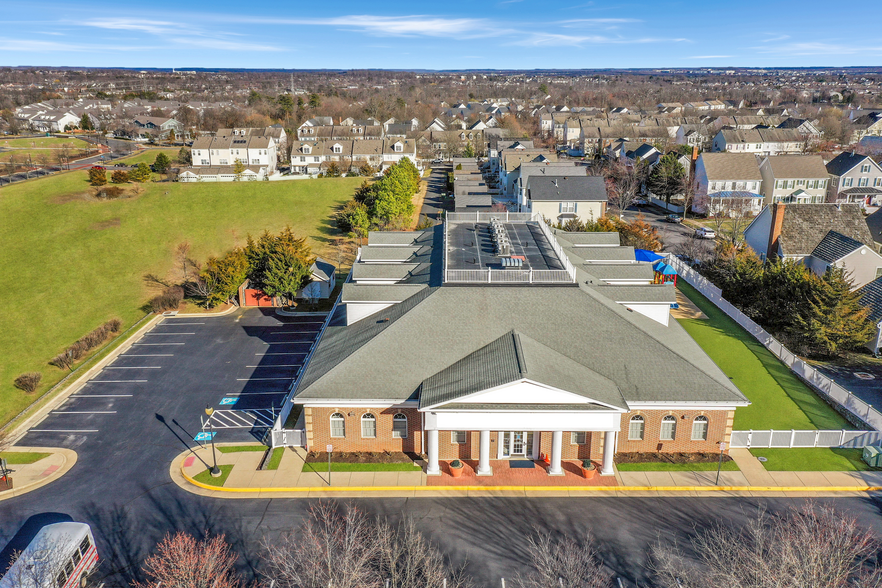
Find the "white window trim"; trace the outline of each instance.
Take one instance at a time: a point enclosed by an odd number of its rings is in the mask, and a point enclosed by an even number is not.
[[[393,416],[392,437],[394,439],[406,439],[408,436],[408,431],[409,421],[407,416],[402,413],[398,413]],[[396,431],[395,424],[396,426],[396,422],[404,422],[404,427],[403,431]]]
[[[662,418],[660,429],[660,441],[672,441],[676,439],[677,420],[675,416],[668,415]],[[663,432],[665,429],[665,423],[673,423],[672,434],[670,437],[664,437]]]
[[[345,419],[344,414],[337,412],[331,414],[330,419],[330,434],[331,438],[345,438]],[[343,427],[343,435],[334,435],[334,425],[335,421],[339,421]],[[341,417],[339,419],[335,419],[335,415],[339,415]]]
[[[371,413],[366,413],[361,416],[361,438],[376,438],[377,428],[377,421],[376,416]],[[374,435],[365,435],[365,428],[364,426],[366,422],[373,422]]]
[[[450,431],[451,439],[451,444],[458,445],[463,445],[467,443],[467,437],[468,439],[467,431]],[[462,433],[463,435],[462,441],[458,441],[456,435],[456,434]]]
[[[631,417],[629,421],[628,434],[628,441],[642,441],[645,436],[645,418],[640,415],[636,415]],[[641,428],[641,433],[640,437],[632,437],[632,427],[631,425],[638,422],[642,425]]]
[[[586,445],[588,440],[587,436],[587,432],[579,431],[572,431],[571,434],[571,445]],[[582,442],[578,442],[578,435],[581,435],[583,440]]]
[[[691,441],[706,441],[709,430],[709,420],[706,416],[700,415],[693,419],[691,435]],[[695,434],[696,430],[695,425],[699,422],[704,422],[704,437],[696,437]]]

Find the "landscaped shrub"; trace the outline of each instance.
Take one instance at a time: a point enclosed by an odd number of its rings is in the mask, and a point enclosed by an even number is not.
[[[37,372],[29,372],[19,375],[14,381],[15,387],[28,393],[32,393],[37,389],[42,377],[41,373]]]
[[[156,313],[177,310],[184,297],[184,289],[180,286],[172,286],[164,289],[162,293],[152,298],[148,303],[152,312]]]
[[[118,184],[127,183],[129,180],[129,176],[127,172],[123,170],[117,170],[111,173],[111,178],[112,182]]]
[[[118,198],[122,196],[126,193],[124,188],[117,186],[101,186],[94,189],[94,197],[101,199],[106,199],[110,200]]]
[[[70,369],[73,363],[73,359],[71,358],[69,354],[66,350],[53,358],[49,363],[54,366],[58,367],[60,369]]]
[[[109,320],[105,323],[105,327],[107,328],[109,332],[114,334],[118,333],[121,329],[122,325],[122,321],[117,318]]]
[[[94,166],[89,169],[88,173],[90,184],[94,186],[102,186],[107,183],[106,168],[99,166]]]
[[[104,343],[108,339],[120,331],[122,324],[121,319],[111,319],[92,331],[82,337],[64,351],[53,358],[49,363],[61,369],[69,369],[77,361],[83,358],[88,352]]]

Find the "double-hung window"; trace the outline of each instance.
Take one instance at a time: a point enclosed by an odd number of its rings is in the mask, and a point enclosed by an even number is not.
[[[367,413],[362,416],[361,420],[362,436],[364,438],[376,438],[376,418],[372,413]]]

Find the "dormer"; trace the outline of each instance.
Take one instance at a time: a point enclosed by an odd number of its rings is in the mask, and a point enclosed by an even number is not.
[[[305,145],[302,147],[304,155],[305,154],[310,154],[312,149],[310,145]]]
[[[394,142],[393,148],[395,152],[403,152],[403,145],[400,141],[395,143]]]
[[[332,148],[333,153],[338,154],[342,154],[343,150],[343,148],[341,144],[335,143]]]

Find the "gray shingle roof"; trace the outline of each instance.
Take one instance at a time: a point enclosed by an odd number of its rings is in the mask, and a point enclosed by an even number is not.
[[[844,204],[787,204],[784,211],[784,218],[779,242],[784,255],[810,255],[830,230],[865,244],[871,244],[873,240],[859,204],[848,203]]]
[[[882,319],[882,276],[863,286],[858,291],[861,295],[860,303],[864,306],[870,308],[870,318],[875,324],[879,324]]]
[[[703,163],[708,179],[712,181],[731,180],[761,181],[762,177],[756,156],[752,154],[722,153],[702,153],[700,158]]]
[[[566,232],[555,229],[553,231],[560,242],[567,242],[575,247],[584,246],[598,245],[609,246],[620,246],[620,234],[617,232]]]
[[[618,303],[659,303],[672,304],[676,302],[675,287],[671,284],[659,284],[657,285],[643,285],[637,286],[615,285],[605,285],[597,287],[597,291]]]
[[[401,302],[416,294],[421,290],[428,287],[424,284],[363,284],[345,283],[342,289],[341,302],[345,303],[352,302],[368,302],[385,303],[389,302],[396,303]]]
[[[432,243],[434,236],[432,231],[371,231],[368,235],[368,246],[383,245],[414,246]]]
[[[630,246],[604,247],[569,247],[563,246],[568,256],[580,259],[587,263],[594,261],[635,261],[635,255],[634,248]]]
[[[431,247],[407,246],[370,246],[362,249],[361,258],[364,261],[376,261],[380,262],[403,261],[414,261],[418,256],[430,253]]]
[[[544,384],[621,409],[627,409],[627,404],[614,383],[583,365],[556,352],[517,331],[511,331],[424,380],[420,387],[420,408],[430,407],[456,400],[474,393],[525,379]]]
[[[632,280],[636,279],[643,280],[652,280],[655,274],[650,263],[632,263],[630,264],[593,264],[589,266],[585,266],[583,269],[592,276],[601,280]]]
[[[856,250],[861,248],[863,244],[856,240],[841,234],[835,231],[829,231],[815,248],[812,252],[812,256],[822,260],[828,263],[832,263],[841,259]]]
[[[765,161],[770,168],[775,179],[817,179],[821,178],[826,179],[828,176],[828,171],[820,155],[780,155],[768,157]]]
[[[371,279],[394,280],[402,280],[423,270],[428,270],[428,264],[404,263],[358,263],[353,265],[352,272],[352,276],[353,280]]]
[[[875,242],[882,243],[882,209],[880,209],[865,218],[866,223]]]
[[[864,162],[864,160],[872,160],[869,156],[858,154],[851,152],[843,152],[826,164],[826,168],[829,173],[834,176],[841,176]]]

